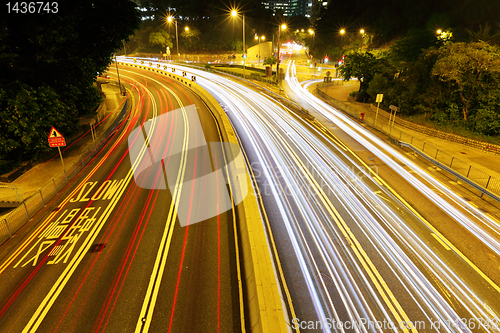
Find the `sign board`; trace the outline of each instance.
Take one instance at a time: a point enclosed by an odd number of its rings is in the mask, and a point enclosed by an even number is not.
[[[57,147],[66,146],[66,143],[64,138],[61,133],[57,131],[54,127],[52,127],[48,138],[50,148],[51,147]]]
[[[377,94],[376,98],[376,102],[378,103],[382,102],[383,98],[383,94]]]
[[[328,78],[331,74],[330,71],[328,71],[325,73]]]
[[[391,105],[388,107],[392,110],[396,112],[399,111],[399,107],[393,106],[395,105]]]

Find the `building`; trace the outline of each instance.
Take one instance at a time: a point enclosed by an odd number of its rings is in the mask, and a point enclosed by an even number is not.
[[[308,18],[313,22],[318,18],[322,8],[326,8],[331,0],[290,0],[290,16],[304,16]]]
[[[266,0],[261,2],[265,9],[269,9],[269,10],[273,11],[273,16],[277,11],[281,11],[283,14],[283,16],[290,16],[292,15],[290,9],[291,0]]]
[[[313,1],[311,0],[291,0],[290,3],[290,11],[292,16],[301,16],[310,17],[310,10],[311,6],[309,4]]]
[[[311,16],[308,16],[312,22],[316,21],[319,17],[322,8],[326,8],[331,1],[332,0],[308,0],[309,2],[308,6],[309,8],[309,15]]]

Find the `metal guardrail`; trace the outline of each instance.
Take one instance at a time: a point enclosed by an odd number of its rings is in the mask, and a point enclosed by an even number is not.
[[[485,194],[500,203],[500,197],[491,192],[486,188],[483,187],[466,177],[462,175],[456,171],[434,159],[428,155],[416,148],[412,145],[405,142],[399,141],[398,144],[405,147],[409,148],[424,158],[438,167],[446,171],[455,177],[458,183],[458,178],[459,179],[481,192],[480,198]],[[486,186],[487,187],[491,179],[491,175],[490,178]]]
[[[360,119],[365,116],[363,122],[367,125],[389,136],[389,140],[395,144],[399,142],[410,142],[411,146],[423,148],[416,148],[430,156],[434,156],[433,159],[457,173],[466,178],[497,196],[500,196],[500,180],[462,160],[458,157],[451,155],[444,151],[434,147],[432,145],[394,127],[389,125],[388,120],[383,114],[379,113],[375,122],[374,115],[361,115],[363,112],[343,102],[337,100],[331,97],[316,87],[316,94],[328,103],[338,109],[350,115],[355,118]]]

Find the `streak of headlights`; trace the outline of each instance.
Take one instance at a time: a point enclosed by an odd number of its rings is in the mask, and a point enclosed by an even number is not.
[[[268,98],[234,82],[206,72],[175,66],[177,69],[196,74],[198,83],[219,99],[231,119],[242,127],[257,156],[265,178],[271,183],[270,189],[278,207],[281,218],[285,225],[319,319],[333,318],[340,320],[338,313],[322,278],[318,287],[314,277],[318,275],[320,266],[326,267],[343,302],[351,322],[365,318],[372,320],[381,320],[372,311],[353,274],[359,277],[386,320],[393,320],[357,259],[346,245],[342,252],[334,244],[346,242],[335,226],[335,218],[325,209],[324,204],[310,192],[311,182],[300,163],[307,163],[307,169],[314,171],[315,175],[342,205],[415,301],[429,320],[439,318],[443,321],[456,322],[460,319],[458,315],[383,228],[382,223],[402,239],[415,254],[449,289],[454,296],[461,301],[474,318],[489,318],[492,314],[480,306],[476,306],[478,299],[424,242],[419,239],[380,197],[337,157],[342,151],[333,152],[319,140],[324,134],[312,126],[306,128],[287,113],[284,108]],[[469,331],[465,328],[448,327],[447,331]],[[319,252],[321,261],[313,256],[314,248]],[[308,243],[306,231],[313,240]],[[294,150],[303,156],[300,160]]]
[[[294,92],[316,110],[363,145],[416,187],[425,195],[439,205],[445,211],[460,222],[486,243],[494,247],[498,244],[494,238],[487,234],[473,222],[412,175],[381,150],[373,146],[367,139],[376,144],[404,163],[430,183],[441,190],[452,200],[463,205],[474,216],[478,217],[482,221],[486,221],[491,229],[498,233],[498,226],[494,221],[437,181],[410,161],[353,121],[322,101],[315,97],[306,90],[309,85],[319,81],[311,80],[302,87],[293,75],[293,64],[289,64],[286,80]],[[453,294],[471,314],[475,314],[475,319],[486,318],[493,319],[498,316],[491,311],[482,301],[423,241],[409,229],[406,223],[398,223],[396,218],[391,224],[386,219],[386,225],[407,244],[409,249],[419,249],[419,251],[414,251],[414,255],[432,271]],[[383,234],[383,230],[374,231],[378,224],[372,224],[371,227],[375,234]],[[389,240],[389,237],[381,237],[378,241],[382,244],[385,240]],[[369,189],[364,189],[365,194],[369,194]],[[498,251],[498,247],[492,249]],[[394,251],[398,251],[395,246]],[[372,204],[381,204],[376,202]]]

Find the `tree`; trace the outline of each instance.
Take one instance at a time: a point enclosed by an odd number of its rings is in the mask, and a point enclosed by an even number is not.
[[[58,2],[58,13],[42,13],[34,15],[19,15],[7,14],[5,10],[0,13],[0,100],[1,119],[0,130],[0,159],[25,158],[33,158],[47,150],[47,134],[52,126],[56,126],[65,135],[70,135],[78,126],[79,116],[93,111],[100,101],[100,96],[94,85],[97,73],[105,71],[111,62],[111,57],[115,50],[122,48],[122,41],[132,35],[141,20],[133,2],[128,0],[112,0],[102,1],[84,0],[78,1],[62,0]]]
[[[378,61],[376,57],[374,52],[365,51],[359,50],[355,50],[357,51],[352,51],[345,55],[344,64],[340,67],[339,71],[344,80],[347,81],[353,77],[357,78],[360,82],[360,87],[359,92],[361,93],[366,91],[370,82],[373,78],[378,69]]]
[[[395,42],[391,48],[391,58],[397,62],[401,62],[406,64],[415,62],[424,51],[430,47],[437,45],[438,40],[436,37],[435,33],[427,30],[422,30],[412,29],[403,37],[399,39]]]
[[[161,29],[160,28],[158,32],[152,32],[149,36],[149,44],[152,45],[158,45],[162,47],[164,49],[167,47],[171,48],[173,45],[170,36],[165,30]]]
[[[441,48],[440,55],[433,68],[432,74],[438,76],[442,82],[446,82],[456,88],[463,106],[462,113],[464,121],[466,121],[474,98],[476,97],[479,90],[484,87],[485,79],[490,79],[500,72],[500,49],[483,42],[476,42],[474,43],[455,43]]]
[[[187,30],[183,30],[181,33],[181,37],[183,37],[183,41],[187,48],[191,50],[195,48],[198,44],[200,39],[201,32],[196,28],[192,27]]]
[[[267,65],[272,66],[276,64],[277,64],[277,58],[273,56],[269,56],[271,57],[267,57],[263,62],[264,65]]]

